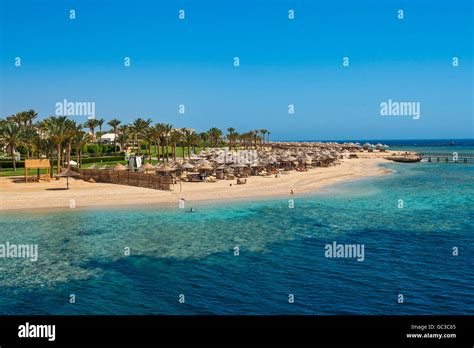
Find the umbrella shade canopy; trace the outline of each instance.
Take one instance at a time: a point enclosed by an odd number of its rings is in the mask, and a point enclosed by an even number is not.
[[[148,163],[146,163],[140,167],[146,170],[153,169],[155,168],[152,164]]]
[[[156,169],[156,171],[161,172],[168,172],[175,171],[175,169],[166,164],[163,165]]]
[[[80,173],[73,171],[69,169],[63,171],[59,174],[55,175],[55,177],[80,177]]]
[[[188,162],[186,162],[182,164],[181,167],[183,169],[194,169],[194,166]]]
[[[113,169],[116,171],[123,171],[128,169],[127,167],[119,163],[117,163],[114,167]]]
[[[109,170],[112,168],[110,166],[106,165],[103,166],[98,169],[103,170]]]
[[[205,164],[201,164],[198,168],[200,170],[211,170],[214,168],[209,164],[203,163]]]
[[[98,166],[94,164],[87,169],[95,170],[98,169]]]
[[[237,168],[246,168],[247,166],[241,163],[237,162],[238,163],[235,163],[231,165],[230,166],[230,167]]]
[[[210,165],[211,161],[210,163],[209,161],[205,159],[202,159],[198,161],[197,164],[200,165],[207,164],[205,165]]]

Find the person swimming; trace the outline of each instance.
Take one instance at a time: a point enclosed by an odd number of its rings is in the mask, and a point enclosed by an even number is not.
[[[196,210],[195,209],[191,207],[188,211],[189,212],[196,212]]]

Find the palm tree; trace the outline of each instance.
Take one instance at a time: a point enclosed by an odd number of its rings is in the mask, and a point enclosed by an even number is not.
[[[160,160],[160,147],[161,141],[163,137],[163,133],[165,132],[165,124],[161,123],[157,123],[152,129],[153,129],[153,134],[156,148],[157,152],[157,158],[159,162]]]
[[[172,155],[173,161],[176,161],[176,149],[177,143],[182,142],[183,135],[181,131],[177,130],[172,130],[170,134],[169,140],[172,146]]]
[[[261,142],[262,147],[265,141],[265,136],[267,132],[267,130],[265,129],[262,129],[260,130],[261,138],[260,140]]]
[[[33,109],[29,109],[31,110],[25,112],[25,127],[27,127],[31,128],[33,123],[33,120],[37,118],[38,114],[38,113],[33,110]]]
[[[72,143],[76,152],[76,162],[78,163],[78,167],[80,168],[82,164],[82,159],[83,149],[86,144],[92,140],[91,135],[83,131],[79,128],[76,128],[74,135],[72,139]]]
[[[235,128],[231,127],[227,128],[228,133],[227,138],[229,142],[229,147],[231,150],[232,146],[232,143],[235,138]]]
[[[91,135],[93,140],[95,140],[95,128],[99,126],[98,120],[96,119],[90,119],[86,121],[83,126],[86,128],[90,129]]]
[[[67,119],[65,123],[65,134],[66,148],[67,150],[65,159],[67,163],[67,168],[69,171],[70,167],[70,161],[72,145],[75,136],[77,132],[81,130],[81,126],[77,126],[75,121]]]
[[[124,131],[120,132],[117,138],[117,142],[119,143],[121,147],[121,151],[125,151],[125,148],[127,144],[129,141],[130,137],[128,132]]]
[[[256,149],[257,147],[258,137],[259,131],[260,130],[255,130],[253,131],[254,139],[254,145]]]
[[[26,150],[26,158],[29,158],[30,152],[30,148],[32,148],[38,136],[38,134],[36,130],[32,128],[28,127],[29,128],[20,128],[20,134],[21,142],[24,146]]]
[[[20,128],[17,123],[11,121],[5,123],[2,127],[1,131],[1,135],[6,146],[9,147],[12,158],[12,162],[14,171],[16,171],[16,166],[15,151],[16,147],[20,144],[21,136]]]
[[[191,130],[185,129],[184,134],[184,144],[186,144],[188,151],[188,159],[190,159],[190,147],[199,139],[196,133],[197,132],[195,132]],[[183,158],[184,156],[184,145],[183,147]]]
[[[47,126],[47,130],[49,137],[54,145],[56,146],[57,152],[57,174],[61,173],[61,146],[64,141],[68,135],[67,130],[68,126],[67,121],[67,116],[52,116],[45,120]]]
[[[108,122],[108,125],[113,128],[112,129],[114,134],[114,153],[116,150],[116,146],[117,142],[116,137],[117,139],[117,130],[118,128],[121,123],[121,121],[117,119],[113,119]]]
[[[148,128],[152,121],[149,119],[145,120],[141,118],[138,118],[134,120],[130,126],[130,130],[132,137],[133,137],[138,148],[138,155],[142,154],[141,153],[141,140],[142,140],[146,130]]]
[[[25,123],[26,116],[25,112],[17,112],[17,113],[8,117],[7,116],[7,121],[11,121],[17,124],[17,125],[20,129]]]
[[[99,128],[99,144],[101,143],[102,129],[102,127],[105,121],[103,118],[99,118],[101,119],[97,119],[97,124]]]
[[[221,130],[215,127],[212,127],[208,132],[211,139],[212,143],[214,146],[215,147],[217,147],[221,140],[222,134],[223,134]]]
[[[172,129],[173,131],[173,126],[169,124],[166,124],[164,128],[164,139],[166,146],[166,162],[170,161],[169,160],[169,149],[168,151],[169,145],[169,140]]]
[[[267,143],[270,143],[270,136],[271,132],[269,131],[267,131]]]
[[[143,138],[146,142],[148,147],[149,155],[149,161],[151,164],[152,160],[152,146],[154,139],[154,129],[151,127],[147,127],[149,128],[146,128],[143,134]]]
[[[202,132],[198,134],[197,135],[201,142],[203,148],[205,148],[209,145],[209,141],[210,137],[208,132]]]

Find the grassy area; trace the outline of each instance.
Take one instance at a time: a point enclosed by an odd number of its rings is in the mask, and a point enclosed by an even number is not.
[[[15,172],[13,169],[9,168],[5,169],[0,170],[0,177],[5,176],[24,176],[24,168],[17,168],[17,170]],[[37,170],[29,170],[29,176],[36,176],[37,174]],[[44,169],[40,169],[40,174],[46,174],[48,170]],[[56,173],[55,171],[52,173]]]
[[[126,165],[128,163],[125,161],[98,161],[98,162],[83,164],[81,168],[87,169],[88,168],[95,164],[96,166],[100,167],[106,165],[113,166],[118,163]],[[15,171],[11,168],[0,169],[0,177],[5,176],[24,176],[24,168],[19,168]],[[181,159],[182,157],[183,149],[180,147],[176,147],[176,158]],[[157,151],[156,146],[152,146],[152,157],[157,157]],[[172,159],[172,148],[170,145],[168,148],[170,161]],[[35,170],[30,170],[28,175],[36,175],[37,171]],[[196,153],[198,153],[204,149],[200,147],[196,147]],[[155,166],[159,161],[154,159],[151,163]],[[46,170],[40,170],[40,174],[46,174]],[[145,155],[145,163],[148,162],[148,155]],[[187,150],[186,148],[185,153],[185,158],[188,159]],[[53,170],[53,175],[57,172],[55,167]],[[74,160],[76,158],[71,158]],[[161,153],[161,146],[160,151]],[[166,148],[165,151],[166,154]]]
[[[176,157],[182,158],[182,155],[183,151],[182,147],[176,147]],[[157,148],[156,146],[152,146],[152,156],[155,157],[157,156]],[[195,152],[196,150],[196,154],[203,150],[203,148],[201,147],[196,147]],[[169,155],[171,158],[172,152],[172,147],[170,146],[169,145],[168,150]],[[185,156],[187,159],[187,147],[185,150]],[[160,156],[161,154],[161,146],[160,148]],[[166,147],[165,149],[165,155],[166,153]],[[191,147],[191,152],[193,151]]]

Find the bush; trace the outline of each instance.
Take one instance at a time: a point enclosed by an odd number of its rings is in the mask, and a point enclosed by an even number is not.
[[[100,145],[94,144],[90,144],[86,147],[88,147],[88,153],[95,155],[97,155],[100,151],[101,150],[99,146]]]
[[[85,164],[99,162],[113,162],[122,161],[124,160],[124,156],[107,156],[103,157],[96,157],[82,158],[82,164]]]
[[[4,169],[5,168],[13,169],[13,164],[11,160],[0,160],[0,168]],[[16,168],[24,168],[24,161],[16,161]]]

